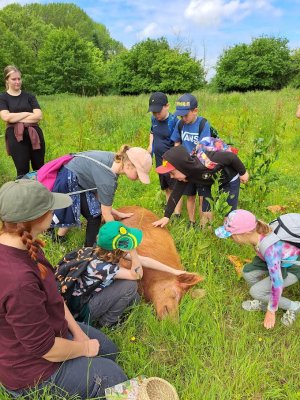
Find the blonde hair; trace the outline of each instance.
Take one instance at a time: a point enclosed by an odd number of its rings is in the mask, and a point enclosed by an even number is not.
[[[122,145],[118,152],[115,155],[115,159],[114,159],[116,163],[121,163],[123,166],[124,164],[124,163],[128,161],[131,162],[126,152],[131,148],[129,145],[125,144],[123,145]]]
[[[258,220],[257,223],[255,230],[258,234],[261,234],[266,235],[270,233],[271,233],[272,230],[270,226],[266,223],[260,220]]]
[[[50,211],[47,212],[47,213],[33,221],[24,222],[18,223],[2,222],[0,230],[0,234],[7,233],[19,236],[24,244],[31,259],[35,262],[40,273],[41,278],[44,280],[48,273],[48,268],[37,260],[38,256],[38,253],[41,248],[45,246],[44,242],[39,239],[34,240],[30,232],[32,230],[32,226],[36,223],[41,223]]]
[[[12,73],[16,73],[16,72],[20,74],[21,77],[21,73],[20,71],[16,66],[12,65],[9,65],[4,68],[4,77],[6,89],[8,89],[8,79],[11,74]]]

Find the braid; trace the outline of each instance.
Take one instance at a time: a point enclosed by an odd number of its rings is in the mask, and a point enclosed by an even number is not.
[[[39,239],[35,239],[34,242],[32,236],[26,229],[25,224],[22,224],[23,226],[17,228],[17,232],[26,248],[30,257],[36,264],[39,270],[42,279],[46,279],[45,278],[48,272],[47,268],[41,263],[37,261],[38,252],[41,247],[44,247],[44,242]]]
[[[34,240],[31,234],[29,233],[31,229],[31,222],[19,223],[10,223],[6,222],[2,224],[2,225],[0,234],[5,232],[18,235],[21,239],[22,242],[25,246],[28,253],[30,257],[36,264],[39,270],[41,278],[44,280],[48,272],[48,270],[45,265],[37,261],[38,256],[38,252],[40,248],[45,246],[44,242],[39,239]],[[42,215],[41,219],[45,218]]]

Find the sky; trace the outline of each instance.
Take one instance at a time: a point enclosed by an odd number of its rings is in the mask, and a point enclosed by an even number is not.
[[[72,1],[60,0],[60,2],[75,4],[85,11],[94,21],[104,24],[113,38],[119,41],[129,48],[136,43],[149,37],[155,39],[163,36],[167,38],[171,46],[177,46],[191,51],[192,55],[204,61],[204,66],[208,73],[208,78],[214,75],[214,67],[218,58],[224,50],[239,43],[250,43],[252,39],[263,35],[288,38],[290,49],[300,48],[300,0],[161,0],[76,0]],[[0,0],[0,8],[11,3],[25,4],[31,2],[48,3],[54,0],[17,1],[13,0]]]

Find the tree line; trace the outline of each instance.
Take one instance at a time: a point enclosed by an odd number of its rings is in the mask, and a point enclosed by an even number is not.
[[[206,85],[206,72],[201,61],[192,56],[190,52],[179,47],[171,47],[165,38],[155,39],[147,39],[138,43],[128,50],[119,42],[113,39],[105,25],[94,22],[83,10],[73,4],[52,3],[48,4],[9,5],[0,10],[0,66],[2,70],[8,64],[15,64],[22,72],[25,89],[38,94],[73,93],[83,95],[112,94],[135,94],[161,91],[169,93],[188,92],[199,89]],[[216,66],[216,74],[209,86],[220,92],[266,89],[273,90],[289,85],[300,88],[300,48],[292,51],[288,48],[288,42],[285,38],[261,37],[252,40],[251,44],[239,44],[225,50],[220,56]]]

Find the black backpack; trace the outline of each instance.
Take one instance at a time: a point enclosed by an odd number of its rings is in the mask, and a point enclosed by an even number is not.
[[[79,277],[86,271],[89,264],[92,260],[98,258],[94,251],[94,247],[87,247],[74,250],[67,254],[60,260],[56,266],[56,270],[55,275],[59,292],[61,293],[69,309],[77,320],[81,321],[85,318],[86,307],[92,293],[101,284],[97,282],[85,288],[83,295],[76,297],[72,295],[75,285]],[[81,314],[84,317],[80,318]]]
[[[204,128],[207,121],[207,119],[203,118],[202,119],[199,125],[199,136],[200,136]],[[211,126],[210,127],[210,133],[211,137],[218,138],[219,136],[217,130]],[[180,120],[178,126],[178,130],[181,137],[182,131],[184,124],[183,120]]]

